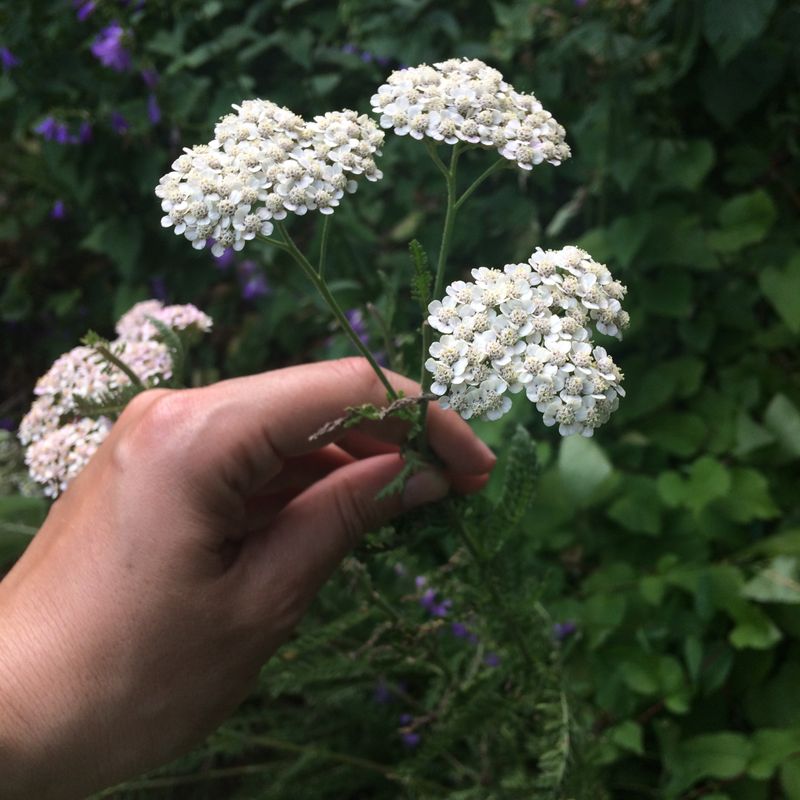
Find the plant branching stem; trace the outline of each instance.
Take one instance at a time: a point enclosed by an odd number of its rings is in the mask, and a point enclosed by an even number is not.
[[[372,354],[360,339],[322,277],[298,248],[283,222],[278,222],[277,226],[284,238],[284,248],[301,268],[314,286],[358,351],[368,362],[386,389],[388,397],[392,401],[397,399],[398,395]]]
[[[502,158],[496,161],[481,174],[461,195],[455,203],[455,209],[457,212],[466,201],[483,182],[495,172],[511,163],[507,160]]]
[[[452,500],[445,500],[448,516],[451,522],[451,526],[457,533],[462,542],[469,552],[476,564],[498,610],[504,619],[508,620],[507,607],[497,587],[494,577],[489,568],[483,554],[473,539],[464,520]],[[528,667],[533,668],[534,662],[526,643],[516,626],[508,625],[509,629],[512,633],[522,656]]]
[[[318,274],[321,279],[324,279],[324,273],[326,264],[327,248],[330,225],[330,215],[326,215],[323,220],[322,227],[318,269]]]

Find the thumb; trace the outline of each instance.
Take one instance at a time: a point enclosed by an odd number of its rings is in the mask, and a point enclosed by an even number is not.
[[[425,469],[411,476],[403,491],[379,500],[375,496],[400,473],[404,463],[398,454],[386,454],[360,460],[337,469],[292,500],[271,523],[269,528],[248,538],[242,552],[242,561],[247,566],[248,580],[252,578],[252,590],[263,596],[252,600],[263,608],[275,608],[276,599],[282,609],[288,604],[292,608],[290,626],[294,625],[314,596],[342,559],[357,543],[366,531],[377,528],[402,512],[445,497],[450,487],[444,475],[433,469]]]

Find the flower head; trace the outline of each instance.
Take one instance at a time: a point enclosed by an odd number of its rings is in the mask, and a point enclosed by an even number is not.
[[[0,64],[4,72],[9,71],[18,66],[20,62],[13,52],[7,46],[0,46]]]
[[[128,70],[131,64],[131,56],[124,46],[124,40],[126,36],[126,31],[118,22],[114,21],[101,30],[91,46],[91,52],[103,65],[113,70],[122,72]]]
[[[503,270],[482,268],[472,269],[473,282],[457,281],[447,287],[445,299],[430,302],[428,324],[444,334],[431,345],[425,367],[433,376],[431,391],[440,396],[440,405],[457,411],[466,419],[475,418],[497,420],[511,409],[510,395],[524,391],[542,414],[546,425],[558,425],[561,435],[579,433],[588,437],[611,416],[624,392],[620,384],[624,377],[604,348],[592,346],[590,329],[619,338],[629,319],[620,302],[626,291],[605,266],[594,261],[586,252],[573,246],[557,251],[536,250],[527,263],[506,265]]]
[[[25,460],[32,478],[43,485],[46,496],[56,497],[84,467],[112,428],[113,420],[102,415],[97,419],[81,416],[80,401],[96,401],[130,385],[132,379],[122,370],[105,360],[93,347],[79,346],[59,357],[44,376],[39,379],[34,390],[36,398],[21,423],[17,436],[26,449]],[[210,327],[212,320],[193,306],[164,306],[158,301],[147,301],[136,306],[118,321],[119,338],[110,344],[110,349],[137,377],[146,387],[157,386],[172,377],[172,363],[167,347],[153,337],[159,332],[146,317],[160,318],[167,326],[177,330],[195,329],[206,332]]]
[[[497,150],[500,155],[526,170],[545,161],[557,165],[570,156],[570,150],[564,141],[565,131],[533,95],[518,92],[504,80],[501,73],[477,59],[450,59],[430,66],[424,65],[394,71],[371,99],[373,111],[380,116],[380,127],[393,129],[396,134],[450,144],[462,142]]]
[[[358,175],[374,182],[382,177],[374,161],[383,140],[383,134],[368,117],[345,110],[318,116],[309,123],[289,110],[268,101],[248,100],[234,107],[236,113],[225,115],[216,126],[214,139],[208,144],[188,149],[172,165],[173,171],[163,176],[155,192],[162,201],[163,227],[173,227],[176,234],[183,235],[199,250],[213,239],[212,254],[220,257],[228,247],[237,251],[258,235],[269,235],[273,229],[273,220],[284,220],[290,212],[301,216],[314,209],[325,215],[333,213],[345,192],[355,192]]]

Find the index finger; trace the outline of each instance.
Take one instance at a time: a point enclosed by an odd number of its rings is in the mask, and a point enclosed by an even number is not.
[[[380,407],[387,405],[386,390],[366,360],[358,357],[291,367],[261,374],[222,382],[203,390],[214,396],[215,413],[209,418],[216,431],[206,432],[217,446],[209,450],[209,457],[218,458],[247,449],[251,469],[262,466],[270,473],[269,464],[309,452],[344,435],[344,430],[320,441],[310,441],[309,437],[327,423],[341,416],[347,407],[370,404]],[[448,471],[459,474],[481,475],[489,471],[496,461],[493,453],[472,431],[468,424],[455,413],[431,403],[426,433],[431,446]],[[420,394],[420,388],[416,382],[390,371],[385,372],[393,387],[407,395]],[[396,420],[386,421],[390,440],[397,436]],[[381,428],[372,423],[371,432]]]

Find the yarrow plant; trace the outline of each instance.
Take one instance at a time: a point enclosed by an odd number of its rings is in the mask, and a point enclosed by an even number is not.
[[[25,460],[32,478],[42,485],[46,495],[54,498],[65,489],[83,468],[110,431],[116,417],[128,401],[140,391],[157,386],[174,385],[176,352],[180,347],[179,333],[188,341],[193,333],[210,331],[212,320],[192,305],[164,307],[160,301],[146,301],[135,306],[118,321],[116,328],[118,338],[108,343],[91,334],[84,345],[74,348],[57,359],[47,373],[39,379],[34,390],[36,399],[22,421],[18,433],[20,441],[26,448]]]

